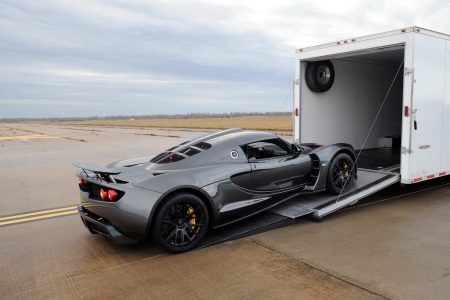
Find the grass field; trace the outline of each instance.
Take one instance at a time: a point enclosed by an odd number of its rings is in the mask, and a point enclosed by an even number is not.
[[[237,128],[272,131],[281,132],[292,131],[293,125],[293,121],[291,116],[243,116],[241,117],[224,117],[202,118],[186,118],[174,119],[170,118],[156,119],[112,119],[90,120],[68,121],[57,121],[58,124],[83,125],[106,126],[148,127],[165,128],[203,129],[214,129]]]

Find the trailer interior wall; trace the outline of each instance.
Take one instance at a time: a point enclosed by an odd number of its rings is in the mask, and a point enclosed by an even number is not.
[[[300,109],[300,136],[301,142],[314,142],[325,145],[342,142],[351,144],[357,149],[364,149],[390,146],[391,140],[387,136],[401,136],[402,116],[403,70],[399,72],[381,112],[363,148],[363,144],[371,126],[400,65],[404,57],[402,48],[394,48],[380,52],[355,55],[331,59],[335,70],[335,79],[331,89],[323,93],[314,93],[307,86],[305,80],[301,80]],[[302,62],[301,67],[304,76],[307,62]]]

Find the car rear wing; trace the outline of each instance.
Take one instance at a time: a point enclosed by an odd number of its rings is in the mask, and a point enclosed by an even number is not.
[[[81,169],[85,173],[87,177],[93,177],[88,174],[92,173],[95,177],[101,181],[108,181],[113,183],[117,183],[116,182],[112,175],[116,175],[121,173],[121,172],[113,169],[100,166],[94,163],[84,162],[77,162],[72,164],[74,166]]]

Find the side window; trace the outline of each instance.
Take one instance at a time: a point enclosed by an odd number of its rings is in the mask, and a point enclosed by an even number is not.
[[[247,158],[250,160],[266,159],[271,158],[284,156],[293,154],[290,147],[287,143],[280,139],[272,139],[268,140],[259,141],[248,144],[241,146],[241,147],[246,154]]]

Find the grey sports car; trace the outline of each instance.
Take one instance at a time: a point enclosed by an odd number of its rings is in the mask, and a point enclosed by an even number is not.
[[[345,144],[336,144],[324,147],[316,144],[307,144],[299,145],[291,144],[271,133],[229,129],[180,144],[152,158],[146,157],[121,161],[103,167],[90,163],[73,163],[82,170],[78,175],[81,200],[79,210],[82,221],[91,233],[104,235],[120,243],[129,243],[146,239],[151,236],[167,250],[175,252],[183,252],[198,246],[209,229],[220,227],[253,215],[286,201],[299,194],[323,191],[334,193],[340,193],[352,184],[356,176],[355,153],[351,145]]]

